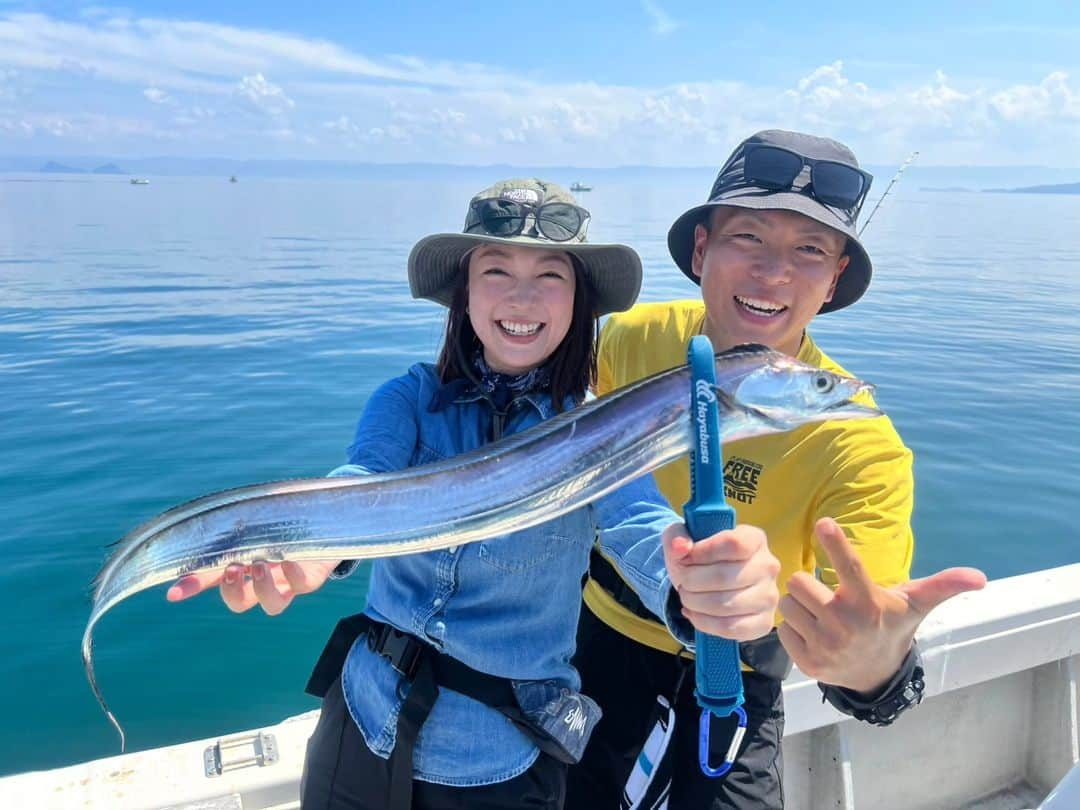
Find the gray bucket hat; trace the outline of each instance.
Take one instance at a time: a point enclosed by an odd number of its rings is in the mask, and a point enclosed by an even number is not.
[[[570,193],[558,185],[535,178],[502,181],[478,193],[470,202],[463,233],[443,233],[426,236],[414,245],[408,260],[408,280],[413,297],[431,300],[449,307],[457,277],[467,253],[482,244],[499,244],[567,251],[576,258],[595,294],[597,315],[628,309],[636,300],[642,282],[642,265],[638,255],[631,247],[615,244],[587,244],[585,238],[589,216]],[[474,207],[479,201],[498,200],[524,204],[527,215],[520,235],[496,236],[489,233]],[[538,229],[535,209],[549,203],[566,203],[578,207],[581,214],[580,227],[567,241],[554,241],[541,232],[548,221],[544,216]]]
[[[832,300],[824,303],[819,312],[824,313],[843,308],[857,301],[866,291],[872,277],[872,266],[869,256],[859,240],[855,224],[871,178],[865,173],[866,183],[857,202],[846,209],[825,204],[816,198],[810,180],[810,165],[804,165],[789,189],[778,190],[747,184],[744,173],[746,151],[757,144],[779,147],[814,161],[829,161],[859,169],[854,153],[846,146],[834,140],[801,133],[778,130],[765,130],[752,135],[737,147],[719,172],[706,203],[690,209],[677,219],[668,232],[668,248],[676,264],[694,282],[700,284],[700,279],[693,272],[691,259],[693,251],[695,226],[705,221],[713,209],[720,206],[766,210],[786,210],[800,213],[837,231],[847,237],[846,253],[849,263],[839,278]]]

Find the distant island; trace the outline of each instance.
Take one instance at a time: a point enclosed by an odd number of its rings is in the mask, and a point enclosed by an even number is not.
[[[41,167],[39,171],[43,173],[84,173],[84,170],[50,161]]]
[[[986,189],[987,192],[1000,193],[1018,193],[1041,194],[1080,194],[1080,183],[1067,183],[1065,184],[1042,185],[1014,188],[1000,188]]]
[[[120,175],[129,174],[113,163],[110,163],[99,166],[91,170],[83,169],[50,161],[40,167],[39,172],[46,173],[85,174],[87,173],[109,175]]]

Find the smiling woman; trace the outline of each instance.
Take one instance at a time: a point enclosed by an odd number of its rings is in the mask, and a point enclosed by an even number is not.
[[[478,339],[483,346],[485,361],[493,371],[516,375],[527,373],[553,355],[570,330],[577,277],[569,254],[512,246],[500,247],[486,244],[470,253],[466,281],[469,318]]]

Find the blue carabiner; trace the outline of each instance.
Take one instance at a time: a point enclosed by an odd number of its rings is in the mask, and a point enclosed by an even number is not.
[[[740,705],[735,708],[732,713],[738,715],[738,723],[722,764],[714,769],[709,762],[711,717],[715,714],[707,709],[702,709],[699,728],[699,762],[702,772],[707,776],[714,778],[724,776],[732,767],[747,729],[747,716],[744,708]]]

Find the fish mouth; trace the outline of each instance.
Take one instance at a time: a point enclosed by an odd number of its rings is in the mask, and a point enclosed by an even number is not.
[[[869,405],[854,401],[852,397],[829,405],[823,409],[823,413],[834,415],[843,415],[849,417],[872,416],[880,416],[883,412],[875,405]],[[871,393],[874,387],[868,384],[856,390],[856,394],[866,391]]]
[[[869,405],[854,401],[856,397],[862,395],[873,396],[875,389],[875,385],[856,379],[846,380],[846,386],[850,391],[847,398],[826,406],[823,410],[828,413],[841,413],[851,416],[876,416],[884,413],[875,405]]]
[[[863,414],[870,415],[881,415],[883,412],[875,406],[866,405],[848,400],[845,400],[826,407],[823,411],[831,413],[840,412],[853,415]]]

